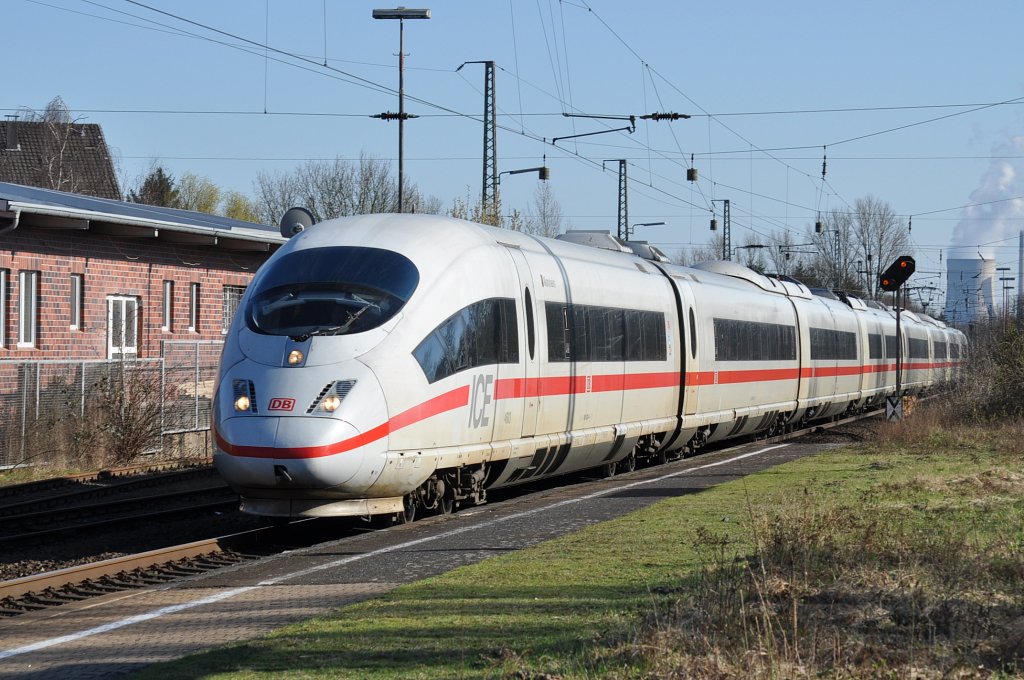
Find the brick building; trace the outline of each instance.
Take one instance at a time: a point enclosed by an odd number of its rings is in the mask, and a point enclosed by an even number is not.
[[[160,356],[162,340],[220,340],[254,271],[284,240],[276,229],[213,215],[122,202],[0,182],[0,361],[141,358]]]

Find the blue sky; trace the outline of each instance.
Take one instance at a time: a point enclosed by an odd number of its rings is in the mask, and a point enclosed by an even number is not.
[[[483,68],[463,61],[496,60],[500,170],[539,166],[546,155],[553,190],[572,228],[616,228],[617,174],[604,159],[628,158],[630,222],[666,221],[666,226],[638,228],[637,234],[671,251],[707,242],[710,199],[731,200],[734,244],[783,228],[802,233],[819,210],[842,209],[868,194],[887,201],[903,219],[912,216],[919,271],[936,271],[954,239],[972,251],[980,244],[1002,264],[1017,268],[1016,234],[1024,225],[1024,202],[1001,200],[1024,194],[1024,83],[1019,45],[1024,5],[1017,0],[969,3],[934,0],[823,2],[552,0],[435,0],[430,21],[406,21],[406,110],[421,117],[406,124],[406,173],[423,191],[450,204],[454,198],[480,195]],[[0,106],[8,114],[21,107],[40,109],[59,94],[79,118],[102,125],[128,182],[135,182],[156,158],[176,175],[190,171],[249,194],[258,171],[292,170],[302,159],[373,155],[397,164],[397,125],[368,117],[397,107],[398,22],[371,20],[371,9],[396,5],[360,0],[142,0],[5,0],[4,11],[8,62]],[[564,111],[615,116],[670,111],[693,115],[689,121],[638,123],[634,134],[613,133],[549,143],[556,137],[622,126],[621,122],[562,117]],[[503,207],[529,211],[537,178],[526,173],[502,179]],[[277,54],[182,20],[190,20],[306,59]],[[691,153],[702,180],[695,185],[684,180]],[[822,155],[828,156],[827,182],[821,182]]]

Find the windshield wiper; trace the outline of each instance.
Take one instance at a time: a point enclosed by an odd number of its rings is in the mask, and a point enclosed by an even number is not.
[[[380,306],[356,296],[352,297],[358,301],[362,302],[364,306],[354,313],[349,313],[349,317],[344,324],[339,325],[326,328],[320,328],[301,335],[294,338],[297,342],[303,342],[308,338],[314,336],[319,336],[336,335],[345,333],[366,310],[373,308],[380,312]]]

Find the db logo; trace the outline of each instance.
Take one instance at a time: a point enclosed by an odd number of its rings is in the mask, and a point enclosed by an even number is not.
[[[293,411],[295,404],[295,399],[289,398],[272,398],[269,403],[268,410]]]

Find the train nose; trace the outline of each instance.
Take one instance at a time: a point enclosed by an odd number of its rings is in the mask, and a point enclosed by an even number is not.
[[[372,484],[382,469],[371,449],[375,448],[365,435],[350,423],[341,420],[285,417],[244,417],[226,419],[219,424],[216,436],[215,464],[224,478],[236,488],[251,490],[259,489],[328,490],[343,493],[358,493]]]

